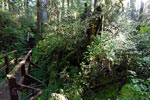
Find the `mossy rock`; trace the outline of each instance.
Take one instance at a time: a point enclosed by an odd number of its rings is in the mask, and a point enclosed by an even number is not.
[[[121,89],[120,93],[119,100],[142,100],[140,99],[141,97],[140,93],[132,88],[132,85],[128,84],[125,84]]]
[[[91,97],[84,98],[86,99],[84,100],[116,100],[117,94],[118,96],[119,91],[118,91],[121,84],[119,83],[115,83],[111,84],[108,84],[104,86],[106,87],[100,88],[99,89],[99,90],[95,92],[94,91]]]

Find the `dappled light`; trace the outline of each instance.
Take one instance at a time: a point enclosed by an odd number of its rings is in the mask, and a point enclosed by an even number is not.
[[[150,21],[150,0],[0,0],[0,100],[150,100]]]

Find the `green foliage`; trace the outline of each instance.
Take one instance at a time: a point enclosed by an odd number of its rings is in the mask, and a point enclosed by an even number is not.
[[[95,12],[94,16],[90,16],[92,18],[86,21],[92,20],[94,25],[97,18],[103,15],[103,26],[104,28],[100,35],[93,36],[91,44],[87,44],[89,43],[85,34],[84,34],[87,27],[90,22],[82,22],[73,16],[72,10],[67,11],[67,15],[63,17],[61,22],[57,20],[55,16],[51,16],[53,20],[50,22],[44,24],[44,31],[42,39],[36,46],[33,53],[34,58],[34,62],[41,66],[42,71],[38,72],[33,75],[38,77],[47,83],[47,87],[45,87],[43,95],[38,100],[52,100],[51,93],[60,93],[66,96],[70,100],[110,100],[116,99],[119,89],[120,85],[127,83],[122,79],[128,80],[132,78],[132,83],[126,85],[121,89],[119,97],[117,99],[124,100],[133,99],[138,100],[142,100],[145,95],[147,99],[149,88],[144,86],[149,85],[148,80],[146,80],[146,83],[137,78],[149,75],[149,62],[150,58],[148,54],[149,54],[149,26],[143,26],[140,30],[141,34],[128,34],[131,32],[135,31],[135,27],[130,27],[137,23],[132,23],[129,25],[125,24],[126,20],[125,21],[124,26],[119,26],[121,24],[113,23],[118,25],[118,30],[113,28],[111,23],[117,21],[118,17],[122,4],[122,0],[119,0],[119,2],[115,2],[111,0],[103,0],[106,2],[101,2],[99,3],[102,8],[103,12]],[[19,19],[21,26],[20,28],[24,30],[24,32],[29,31],[36,32],[34,18],[32,17],[21,16]],[[7,27],[3,30],[5,34],[4,37],[8,37],[13,32],[12,36],[16,38],[18,32],[11,27]],[[58,13],[60,9],[56,8],[52,14],[56,14],[55,11]],[[125,83],[114,84],[119,80]],[[136,72],[137,80],[132,76]],[[83,10],[83,6],[79,11]],[[129,29],[132,31],[127,30]],[[104,87],[101,89],[99,88]]]
[[[149,78],[148,78],[150,73],[149,72],[149,65],[150,67],[149,60],[149,42],[150,44],[149,37],[149,26],[142,26],[140,29],[140,33],[136,34],[129,35],[129,40],[131,40],[133,45],[131,49],[128,49],[128,59],[130,59],[128,66],[127,77],[130,81],[130,83],[124,85],[121,90],[120,92],[120,96],[116,99],[119,100],[149,100],[149,92],[150,94],[149,88],[150,84],[149,83]],[[136,31],[132,29],[135,26],[131,27],[131,29],[132,31]]]
[[[54,21],[45,25],[46,27],[45,33],[43,36],[43,40],[41,40],[34,50],[33,56],[37,57],[33,60],[40,65],[45,72],[43,77],[45,81],[48,85],[48,89],[52,91],[45,92],[43,96],[38,99],[47,99],[46,96],[50,96],[51,93],[55,92],[63,94],[70,100],[80,100],[85,99],[87,95],[92,96],[91,99],[99,100],[100,96],[95,97],[93,96],[97,95],[94,89],[110,83],[116,81],[118,78],[114,75],[119,73],[115,70],[119,68],[127,71],[126,68],[130,65],[131,61],[130,56],[133,54],[129,51],[134,48],[131,40],[126,41],[126,34],[112,34],[107,31],[103,32],[102,36],[98,35],[92,37],[93,41],[86,49],[88,42],[85,35],[83,34],[86,26],[89,24],[79,21],[81,20],[76,20],[70,16],[68,16],[61,21],[63,22]],[[115,98],[118,92],[118,89],[114,90],[119,86],[118,84],[115,88],[110,86],[105,86],[106,91],[100,93],[107,94],[102,98]],[[101,14],[105,15],[106,19],[106,22],[110,23],[115,20],[110,18],[106,17],[110,12],[117,11],[115,8],[111,11],[107,11]],[[115,19],[116,18],[116,13],[109,17],[111,18],[113,15]],[[111,8],[110,4],[108,8]]]
[[[20,16],[18,19],[19,22],[21,26],[21,30],[25,32],[31,32],[29,33],[33,32],[36,33],[37,32],[36,29],[37,29],[35,20],[33,16],[29,15],[28,16],[22,15],[24,16]]]
[[[140,28],[140,33],[145,33],[150,34],[150,26],[145,26]]]
[[[72,66],[74,68],[71,68],[71,72],[67,73],[69,72],[65,71],[61,72],[61,73],[64,78],[66,77],[69,78],[65,81],[69,81],[64,84],[64,89],[63,94],[65,94],[68,98],[70,100],[82,100],[82,96],[81,98],[82,95],[81,95],[83,91],[83,88],[81,84],[82,84],[82,78],[80,74],[78,73],[79,71],[78,67]]]
[[[4,50],[8,52],[9,51],[16,49],[20,51],[25,51],[19,47],[23,47],[24,43],[24,35],[20,29],[19,28],[19,24],[18,24],[16,19],[12,16],[11,17],[11,13],[6,12],[2,11],[0,11],[0,35],[1,35],[0,40],[0,46],[1,44],[0,50]]]
[[[14,28],[14,27],[19,26],[19,25],[16,20],[14,16],[10,16],[12,15],[12,13],[0,10],[0,18],[1,20],[0,21],[1,25],[0,23],[0,28],[2,28],[6,26],[9,27],[10,26]]]
[[[120,85],[120,83],[115,83],[111,84],[106,84],[106,86],[104,87],[99,88],[99,89],[97,93],[96,92],[90,97],[85,99],[88,100],[116,100],[117,94],[118,96],[118,90],[119,92],[118,88]]]
[[[44,66],[42,68],[44,74],[43,78],[48,85],[48,89],[52,90],[47,92],[43,95],[48,94],[50,98],[51,93],[61,93],[67,96],[68,99],[69,97],[69,100],[80,100],[81,98],[82,86],[81,88],[80,81],[80,74],[79,76],[80,67],[77,66],[81,63],[80,62],[82,57],[82,49],[85,49],[86,43],[87,45],[86,41],[85,34],[82,33],[84,29],[85,28],[81,25],[79,25],[80,21],[73,21],[73,24],[69,24],[70,22],[65,20],[64,22],[58,24],[60,25],[55,30],[55,25],[58,25],[57,22],[50,25],[51,26],[47,25],[51,30],[46,30],[45,32],[47,33],[43,34],[43,40],[40,41],[34,50],[33,55],[37,58],[34,58],[34,62],[38,63],[40,66]],[[41,98],[45,100],[47,98],[42,97]],[[73,19],[69,19],[67,20],[71,20]],[[63,92],[61,91],[62,89],[63,91]]]
[[[83,73],[89,82],[90,84],[91,82],[92,87],[95,86],[102,84],[104,81],[104,79],[102,83],[100,80],[104,78],[101,77],[106,77],[106,80],[109,76],[110,77],[112,78],[107,82],[113,81],[113,77],[111,77],[111,76],[117,75],[115,74],[119,74],[118,73],[117,69],[121,68],[122,69],[126,71],[127,71],[126,69],[130,68],[131,61],[130,56],[132,56],[132,52],[131,54],[130,51],[134,46],[132,42],[130,40],[126,41],[127,39],[127,35],[120,34],[116,36],[114,33],[114,36],[109,34],[111,33],[107,32],[104,32],[101,36],[97,35],[97,36],[93,38],[93,41],[89,47],[88,45],[88,49],[84,56],[85,59],[86,60],[81,63]],[[120,72],[119,72],[120,75],[122,73]],[[124,63],[124,65],[121,64]],[[97,83],[94,83],[95,82]]]
[[[150,84],[150,79],[149,78],[147,79],[140,79],[134,78],[132,79],[130,84],[125,84],[122,88],[120,92],[119,100],[132,100],[130,99],[135,100],[149,100],[150,98],[149,96],[150,92],[150,88],[149,90]]]
[[[34,18],[31,16],[24,17],[26,16],[24,16],[16,17],[15,13],[14,16],[12,13],[4,11],[0,11],[0,36],[1,34],[0,41],[0,46],[1,44],[0,50],[4,50],[4,51],[8,52],[12,50],[16,49],[20,52],[23,52],[27,49],[23,49],[25,48],[27,44],[26,43],[26,33],[29,32],[30,32],[31,36],[34,37],[34,35],[33,33],[37,32],[36,31],[36,26]]]
[[[20,51],[22,51],[24,50],[19,47],[23,47],[24,43],[24,39],[22,35],[21,37],[22,32],[18,30],[14,29],[16,28],[8,27],[7,26],[5,27],[0,31],[1,37],[1,43],[0,41],[1,48],[0,49],[2,50],[6,50],[6,48],[8,52],[9,51],[16,49]]]
[[[142,33],[132,36],[132,39],[135,45],[136,50],[135,48],[134,51],[131,52],[134,52],[133,60],[134,64],[134,66],[138,66],[133,70],[137,72],[139,76],[149,76],[150,73],[149,72],[150,61],[149,63],[150,56],[149,55],[150,51],[149,46],[150,48],[149,44],[150,42],[150,35],[148,30],[149,28],[149,26],[144,26],[143,28],[142,26],[140,32]]]

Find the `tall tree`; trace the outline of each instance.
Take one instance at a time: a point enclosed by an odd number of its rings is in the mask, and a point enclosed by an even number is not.
[[[139,15],[139,20],[142,19],[143,15],[142,12],[143,14],[144,8],[144,2],[142,0],[141,3]]]
[[[65,5],[65,0],[60,1],[62,2],[62,8],[64,11]]]
[[[2,10],[3,6],[3,1],[0,1],[0,7]]]
[[[97,0],[94,0],[94,10],[96,8]]]
[[[41,20],[42,15],[41,14],[41,8],[42,0],[37,0],[37,28],[38,36],[38,40],[42,39],[41,38],[42,25]]]
[[[74,0],[71,0],[71,9],[73,9],[74,4]]]
[[[96,7],[97,1],[98,0],[92,0],[91,5],[91,10],[94,11]]]
[[[17,8],[17,4],[16,0],[8,0],[8,7],[10,12],[16,12]]]
[[[42,8],[42,22],[46,22],[48,19],[47,8],[49,0],[43,0],[42,4],[41,8],[42,6],[41,10]]]
[[[24,0],[24,6],[26,14],[29,15],[29,0]]]
[[[56,11],[57,9],[57,20],[60,21],[61,21],[62,15],[62,10],[64,10],[60,8],[62,8],[62,0],[57,0]]]
[[[135,6],[136,0],[130,0],[130,4],[131,16],[131,20],[136,20],[136,14],[135,16],[136,11],[136,7]]]
[[[67,0],[67,5],[69,9],[70,6],[70,0]]]

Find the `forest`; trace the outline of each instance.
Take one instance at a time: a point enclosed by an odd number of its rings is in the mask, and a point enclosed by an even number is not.
[[[150,32],[150,0],[0,0],[0,100],[150,100]],[[10,64],[14,61],[10,60],[15,57],[14,64]],[[38,85],[36,86],[36,81]]]

